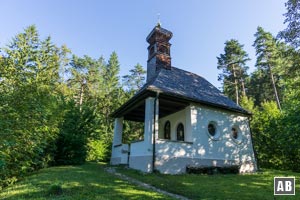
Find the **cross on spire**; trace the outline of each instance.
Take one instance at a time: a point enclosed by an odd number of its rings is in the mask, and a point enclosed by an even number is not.
[[[157,26],[159,26],[160,28],[161,24],[160,17],[160,13],[157,13],[157,19],[158,21]]]

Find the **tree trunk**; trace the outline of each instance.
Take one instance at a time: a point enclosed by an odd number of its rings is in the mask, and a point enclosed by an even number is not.
[[[82,82],[80,90],[80,98],[79,103],[80,113],[82,110],[83,96],[84,90],[84,85]]]
[[[247,97],[246,96],[246,92],[245,88],[244,79],[241,79],[242,87],[243,96]]]
[[[235,88],[236,98],[236,102],[239,106],[239,97],[238,86],[238,82],[236,77],[235,64],[233,64],[233,72],[234,80]]]
[[[279,110],[281,111],[281,106],[280,101],[278,95],[277,89],[275,83],[274,76],[271,69],[271,66],[269,66],[269,70],[272,84],[274,91],[275,99]]]

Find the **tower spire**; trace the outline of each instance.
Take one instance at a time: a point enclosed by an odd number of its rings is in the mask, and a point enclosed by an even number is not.
[[[161,27],[160,14],[161,13],[157,13],[157,22],[158,20],[157,25],[159,27]]]

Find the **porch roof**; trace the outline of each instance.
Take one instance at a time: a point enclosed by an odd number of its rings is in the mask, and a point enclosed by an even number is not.
[[[204,78],[195,74],[172,66],[171,69],[161,69],[154,78],[144,85],[135,95],[119,108],[110,116],[115,117],[124,117],[125,120],[140,121],[144,121],[145,109],[145,99],[148,97],[155,97],[158,92],[159,94],[159,117],[163,117],[178,111],[184,108],[191,103],[199,103],[205,105],[223,109],[247,115],[251,115],[251,113],[238,105],[226,96]]]

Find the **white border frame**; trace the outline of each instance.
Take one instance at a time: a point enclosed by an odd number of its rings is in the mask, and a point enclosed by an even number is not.
[[[274,177],[273,181],[273,185],[274,189],[273,187],[274,192],[274,196],[285,196],[283,195],[288,196],[295,195],[296,184],[295,181],[295,176],[291,176],[289,177]],[[278,178],[293,178],[294,182],[294,189],[293,194],[275,194],[275,179]]]

